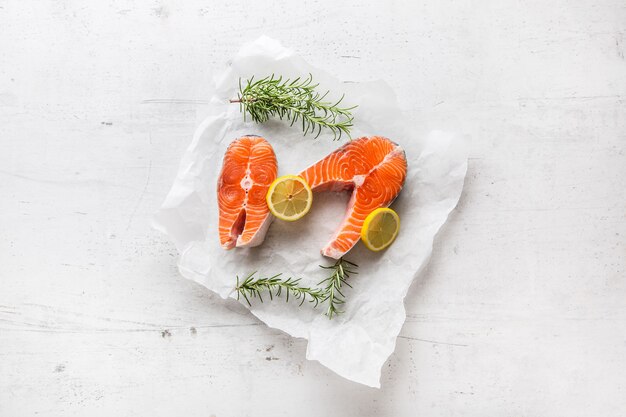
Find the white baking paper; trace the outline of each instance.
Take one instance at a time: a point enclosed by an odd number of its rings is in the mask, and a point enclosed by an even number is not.
[[[394,93],[385,82],[344,83],[315,67],[273,39],[263,37],[244,45],[226,69],[215,78],[215,88],[209,103],[203,110],[206,114],[183,157],[176,179],[153,224],[172,239],[180,252],[179,268],[182,275],[201,284],[224,298],[232,297],[237,275],[243,277],[254,271],[266,276],[278,273],[301,278],[303,284],[316,285],[328,272],[318,267],[335,262],[320,255],[320,251],[342,219],[348,200],[348,193],[329,193],[315,194],[312,212],[297,222],[274,221],[263,244],[257,248],[225,250],[219,246],[217,228],[218,216],[216,196],[216,185],[224,153],[229,143],[242,135],[253,134],[263,136],[273,145],[279,165],[279,175],[298,173],[344,143],[325,133],[315,140],[312,136],[303,137],[299,126],[289,127],[285,122],[271,121],[263,125],[244,123],[238,105],[227,102],[237,94],[239,78],[262,77],[273,73],[293,78],[313,74],[321,89],[347,94],[345,104],[357,104],[352,137],[380,135],[390,138],[405,149],[408,162],[408,176],[403,191],[391,207],[400,214],[402,225],[398,238],[389,249],[380,253],[369,252],[360,242],[344,257],[359,265],[358,274],[351,278],[352,288],[346,288],[345,313],[330,320],[323,314],[324,309],[277,299],[254,303],[250,311],[269,326],[308,340],[306,359],[315,360],[347,379],[373,387],[379,387],[381,368],[394,349],[396,340],[405,319],[403,300],[412,281],[423,269],[431,254],[434,237],[459,199],[467,167],[467,150],[463,138],[456,134],[437,131],[417,137],[411,120],[403,117]]]

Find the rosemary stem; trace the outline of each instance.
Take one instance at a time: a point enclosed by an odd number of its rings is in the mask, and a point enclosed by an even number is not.
[[[245,103],[243,102],[250,103],[254,102],[258,99],[253,98],[249,98],[243,99],[240,98],[236,99],[230,99],[229,102],[232,103]]]

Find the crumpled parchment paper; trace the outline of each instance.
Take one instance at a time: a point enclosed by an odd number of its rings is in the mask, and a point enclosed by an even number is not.
[[[358,273],[351,278],[352,288],[346,288],[345,313],[330,320],[323,313],[325,308],[276,299],[253,302],[250,311],[269,326],[308,340],[306,359],[316,360],[343,377],[373,387],[379,387],[381,367],[395,349],[395,342],[405,319],[403,300],[412,281],[422,270],[431,255],[433,238],[459,200],[467,167],[467,147],[463,138],[457,134],[435,131],[417,138],[410,120],[403,118],[392,89],[385,82],[343,83],[310,64],[275,40],[263,37],[243,46],[225,71],[217,76],[211,100],[204,110],[206,117],[200,125],[183,157],[174,183],[154,221],[154,226],[172,239],[180,253],[179,268],[182,275],[201,284],[224,298],[235,297],[236,276],[244,277],[254,271],[264,276],[282,272],[284,277],[301,277],[303,284],[315,285],[328,275],[319,266],[335,262],[320,255],[320,250],[339,224],[346,209],[348,193],[315,193],[312,211],[298,222],[274,221],[262,245],[254,248],[225,251],[218,243],[216,185],[225,150],[231,141],[245,134],[262,135],[273,145],[279,165],[279,175],[296,174],[344,143],[331,140],[333,135],[323,134],[316,140],[311,136],[303,137],[299,126],[289,127],[286,122],[271,121],[263,125],[244,123],[238,105],[227,102],[237,94],[239,78],[262,77],[273,73],[289,77],[305,77],[311,72],[322,88],[338,95],[346,93],[345,105],[357,104],[352,137],[380,135],[390,138],[405,149],[408,162],[408,176],[403,191],[391,207],[400,214],[402,225],[398,238],[388,250],[377,253],[369,252],[361,242],[346,255],[346,259],[359,264]]]

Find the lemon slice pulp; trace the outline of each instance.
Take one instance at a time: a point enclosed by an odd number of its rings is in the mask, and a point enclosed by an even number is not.
[[[393,210],[389,208],[378,208],[369,214],[366,218],[361,231],[361,239],[368,249],[375,251],[379,251],[384,249],[392,243],[398,234],[400,226],[400,220],[398,214]]]
[[[295,175],[287,175],[277,178],[270,186],[266,198],[267,203],[270,210],[273,215],[282,220],[289,221],[294,221],[303,217],[310,209],[313,197],[311,189],[303,178]]]

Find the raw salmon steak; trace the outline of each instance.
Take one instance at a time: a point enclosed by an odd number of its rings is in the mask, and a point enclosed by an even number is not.
[[[407,163],[404,150],[398,145],[383,136],[365,137],[351,141],[300,173],[314,191],[341,191],[348,190],[352,193],[344,219],[330,241],[320,252],[325,256],[338,259],[351,249],[359,240],[362,227],[366,217],[375,209],[389,206],[401,191],[407,175]]]
[[[262,243],[272,218],[266,202],[266,196],[269,186],[275,179],[277,175],[277,163],[274,151],[268,141],[261,137],[250,135],[235,140],[229,146],[225,154],[217,188],[219,216],[219,237],[221,246],[226,249],[231,249],[235,247],[250,247],[257,246]]]

